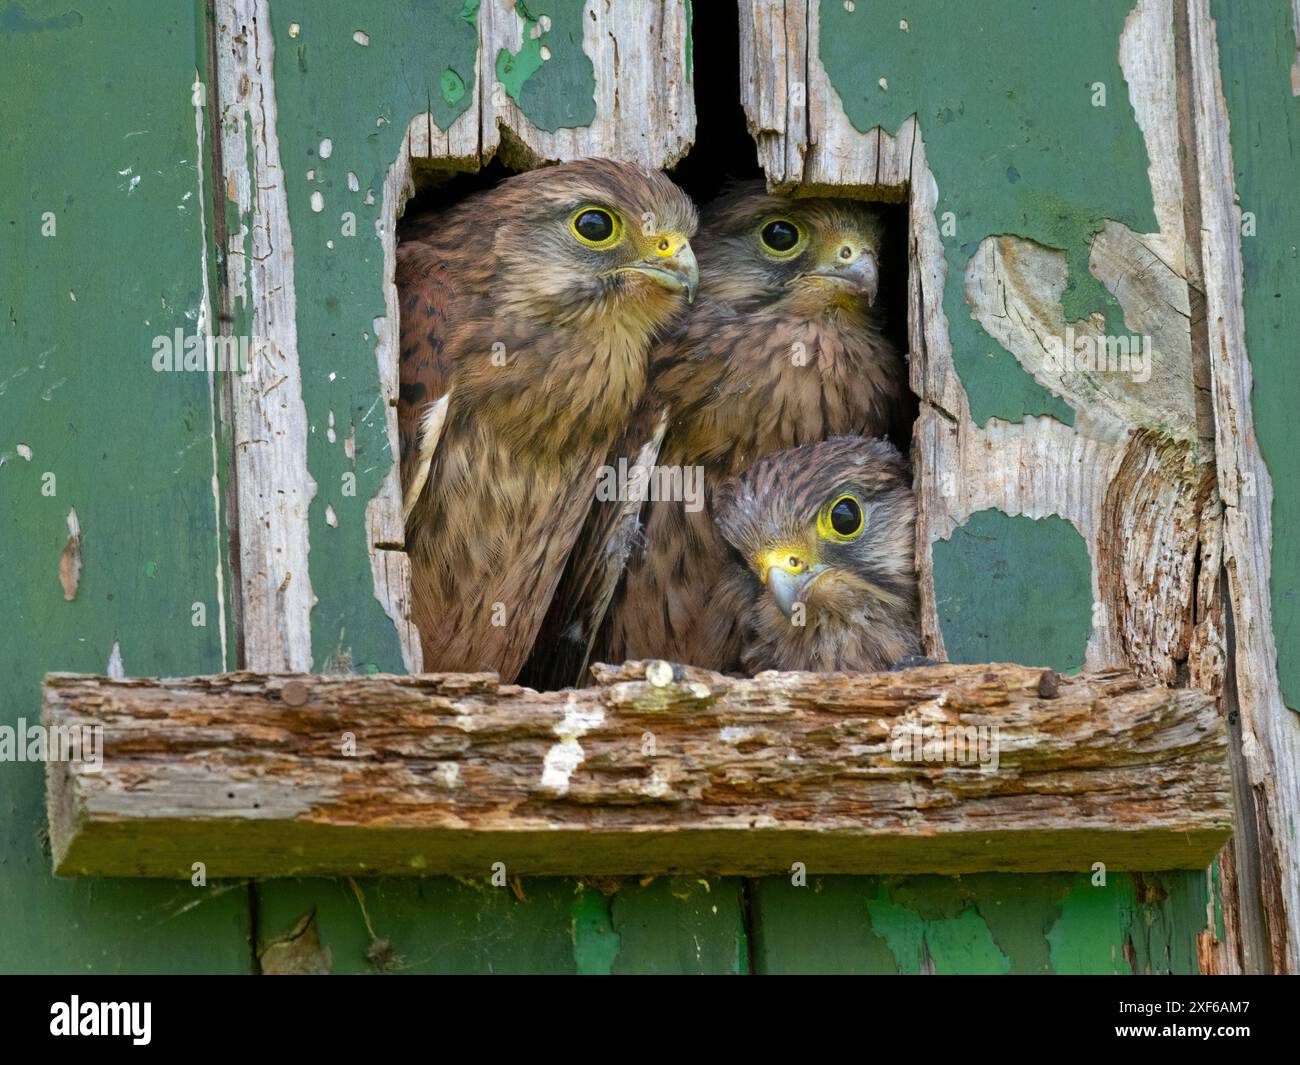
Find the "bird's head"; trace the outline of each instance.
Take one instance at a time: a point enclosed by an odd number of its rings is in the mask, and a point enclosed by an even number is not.
[[[714,494],[714,515],[721,532],[758,578],[769,615],[777,611],[795,625],[861,624],[864,618],[908,618],[914,609],[916,586],[914,567],[915,506],[907,463],[886,440],[855,437],[839,437],[770,455],[739,476],[720,484]]]
[[[780,308],[806,318],[837,311],[864,312],[874,305],[879,287],[879,263],[884,227],[879,211],[863,202],[846,199],[784,197],[767,194],[760,183],[744,184],[707,207],[700,241],[707,295],[731,305]]]
[[[605,323],[610,316],[631,319],[650,329],[663,324],[695,297],[700,275],[691,241],[697,229],[697,213],[691,199],[662,173],[632,164],[603,159],[585,159],[536,170],[511,179],[505,209],[495,220],[495,251],[500,273],[494,288],[511,313],[555,325],[585,321]]]

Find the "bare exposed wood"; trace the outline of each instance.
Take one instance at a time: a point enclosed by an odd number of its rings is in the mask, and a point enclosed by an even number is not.
[[[494,78],[494,61],[502,47],[517,53],[529,29],[514,0],[483,0],[479,15],[480,47],[480,152],[484,162],[499,150],[513,168],[528,168],[544,162],[598,156],[638,162],[657,169],[671,166],[684,156],[693,139],[695,124],[694,90],[685,63],[688,52],[688,16],[686,0],[587,0],[582,13],[584,54],[591,60],[595,77],[595,119],[590,125],[546,131],[538,129]]]
[[[545,44],[549,15],[530,25],[514,0],[485,0],[478,8],[477,24],[479,39],[471,106],[445,131],[439,128],[428,113],[416,116],[410,125],[407,151],[411,160],[424,161],[441,170],[475,170],[499,154],[513,169],[529,169],[546,163],[596,156],[638,162],[656,169],[671,167],[685,155],[693,140],[696,120],[692,73],[686,63],[689,52],[687,0],[587,0],[582,13],[583,53],[592,62],[595,116],[591,124],[547,131],[538,128],[496,77],[495,60],[503,49],[516,54],[532,34]]]
[[[484,873],[498,860],[513,874],[704,872],[758,874],[787,872],[795,862],[824,873],[1088,870],[1098,860],[1112,870],[1205,867],[1226,840],[1231,824],[1225,729],[1206,694],[1148,686],[1128,673],[1059,678],[1020,666],[939,666],[875,675],[766,674],[743,680],[692,669],[595,666],[598,687],[550,694],[500,684],[489,674],[357,677],[233,674],[163,681],[54,674],[46,679],[44,721],[61,728],[103,727],[102,770],[77,762],[50,763],[48,778],[55,870],[65,874],[189,877],[193,861],[204,861],[209,876]]]
[[[1241,244],[1241,212],[1236,200],[1228,111],[1222,89],[1216,31],[1207,0],[1187,0],[1197,156],[1199,165],[1202,247],[1215,418],[1218,485],[1224,506],[1223,560],[1232,612],[1235,693],[1241,731],[1241,755],[1252,809],[1243,812],[1243,824],[1253,825],[1252,838],[1241,840],[1237,849],[1240,890],[1260,897],[1273,971],[1294,972],[1300,969],[1300,840],[1294,827],[1300,823],[1300,718],[1285,707],[1279,686],[1269,584],[1272,547],[1272,484],[1253,431],[1251,400],[1252,374],[1246,351]]]
[[[309,569],[308,510],[317,488],[307,469],[308,420],[303,400],[297,336],[294,260],[284,171],[280,161],[273,65],[275,45],[267,0],[217,0],[218,46],[217,58],[224,172],[220,178],[226,197],[249,222],[227,235],[224,319],[243,321],[252,342],[252,372],[226,374],[228,411],[233,430],[232,482],[236,498],[232,516],[238,537],[237,577],[238,611],[245,665],[260,670],[309,670],[313,667],[310,615],[314,600]]]
[[[863,133],[855,128],[844,113],[819,53],[820,4],[801,0],[742,0],[740,25],[741,95],[750,130],[758,147],[759,159],[771,188],[809,194],[829,192],[895,201],[904,199],[912,165],[912,143],[917,123],[910,117],[893,136],[879,128]]]

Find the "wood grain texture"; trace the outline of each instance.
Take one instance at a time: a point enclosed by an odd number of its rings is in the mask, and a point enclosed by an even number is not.
[[[1260,908],[1269,959],[1258,959],[1257,965],[1280,973],[1300,970],[1300,809],[1300,719],[1282,701],[1271,602],[1273,484],[1259,447],[1252,415],[1252,366],[1247,356],[1241,213],[1234,175],[1245,160],[1234,160],[1229,109],[1221,73],[1219,32],[1208,0],[1188,0],[1190,54],[1201,211],[1208,337],[1213,387],[1218,487],[1224,502],[1223,563],[1227,580],[1234,636],[1233,694],[1240,716],[1243,823],[1250,826],[1250,836],[1237,842],[1238,872],[1242,892],[1253,896]],[[1238,55],[1237,63],[1254,61]]]
[[[1114,870],[1205,867],[1232,828],[1225,732],[1211,699],[1196,691],[1162,689],[1117,672],[1070,678],[1018,666],[937,666],[890,674],[767,674],[736,680],[706,671],[633,663],[594,667],[598,687],[545,694],[496,682],[492,674],[351,677],[235,674],[162,681],[55,674],[47,678],[44,720],[53,727],[103,726],[103,771],[70,761],[51,766],[49,799],[55,868],[65,874],[188,876],[192,861],[205,861],[210,876],[487,874],[495,860],[522,874],[778,873],[798,862],[817,872],[937,872],[1086,870],[1097,860]],[[972,745],[965,760],[925,761],[898,747],[901,737],[955,739],[954,728]],[[978,728],[989,746],[974,751]]]
[[[236,501],[230,512],[238,541],[236,614],[246,666],[266,670],[310,670],[313,666],[310,616],[314,601],[309,563],[308,511],[317,486],[307,467],[308,421],[299,356],[292,229],[289,220],[287,174],[280,158],[269,0],[217,0],[215,11],[219,32],[217,58],[224,172],[219,179],[238,222],[227,235],[222,314],[256,348],[250,372],[225,374],[225,400],[233,438],[231,489]]]

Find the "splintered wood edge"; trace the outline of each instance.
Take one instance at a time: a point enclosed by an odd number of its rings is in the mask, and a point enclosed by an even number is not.
[[[812,873],[1016,872],[1204,868],[1228,838],[1232,821],[1226,733],[1212,698],[1195,690],[1159,688],[1117,671],[1070,678],[1017,665],[932,666],[889,674],[768,673],[746,680],[679,666],[632,664],[593,667],[595,687],[547,694],[497,682],[492,674],[333,676],[237,673],[164,680],[51,673],[44,686],[43,723],[66,731],[100,727],[102,762],[51,761],[47,768],[49,824],[55,871],[64,875],[190,877],[200,862],[207,876],[488,875],[501,862],[510,875],[777,874],[802,867]],[[970,744],[966,762],[906,760],[937,753],[936,739],[958,757],[957,739]]]

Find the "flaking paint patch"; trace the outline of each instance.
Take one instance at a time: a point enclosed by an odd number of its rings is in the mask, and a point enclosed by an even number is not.
[[[580,975],[611,975],[621,949],[621,938],[613,924],[611,911],[612,901],[600,891],[579,883],[571,906],[570,917],[572,924],[573,956],[576,973]]]
[[[571,776],[584,759],[585,754],[578,740],[583,735],[603,724],[605,717],[604,708],[599,706],[586,707],[579,704],[571,695],[566,704],[564,718],[554,726],[554,731],[561,739],[549,749],[544,759],[541,785],[543,789],[562,794],[567,793]]]
[[[589,127],[596,118],[594,65],[583,47],[585,0],[518,0],[514,11],[521,21],[521,43],[517,52],[500,49],[494,62],[497,80],[529,121],[540,130],[552,133],[561,128]]]
[[[75,599],[78,591],[82,563],[81,550],[81,530],[75,508],[70,508],[67,517],[68,538],[60,555],[59,570],[59,577],[65,600],[70,602]]]
[[[1027,414],[1044,414],[1073,425],[1071,406],[1039,385],[971,316],[961,285],[967,262],[986,236],[1010,232],[1066,253],[1069,275],[1062,303],[1067,322],[1103,313],[1109,335],[1125,334],[1121,306],[1089,269],[1090,243],[1109,218],[1143,234],[1157,229],[1146,151],[1119,62],[1119,41],[1134,0],[1100,0],[1088,5],[1046,5],[1017,0],[998,6],[998,18],[984,2],[953,5],[944,19],[916,18],[913,0],[877,0],[852,14],[836,3],[821,4],[819,53],[853,127],[865,134],[877,126],[896,131],[911,114],[917,114],[929,163],[940,192],[935,212],[956,228],[943,239],[947,268],[943,305],[951,335],[954,365],[967,392],[972,419],[980,426],[995,417],[1017,422]],[[1104,86],[1105,104],[1098,103],[1097,86]],[[896,27],[910,19],[905,35]]]
[[[115,641],[112,647],[105,671],[107,676],[117,679],[124,679],[126,675],[119,641]]]

